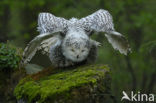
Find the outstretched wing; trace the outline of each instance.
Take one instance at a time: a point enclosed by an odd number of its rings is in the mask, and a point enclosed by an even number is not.
[[[23,54],[22,63],[23,64],[25,64],[29,62],[35,54],[37,51],[38,49],[39,51],[39,47],[41,43],[42,42],[47,39],[53,37],[49,34],[42,34],[44,35],[39,35],[36,37],[28,44],[24,50]]]
[[[127,55],[127,54],[130,50],[130,48],[128,42],[124,36],[118,32],[115,31],[112,17],[110,13],[107,11],[102,9],[100,10],[99,10],[92,14],[86,17],[79,20],[80,25],[82,25],[85,30],[90,31],[104,32],[106,33],[105,35],[110,43],[112,44],[113,48],[119,50],[121,54],[122,53],[126,55]]]
[[[50,53],[50,48],[55,45],[58,41],[62,41],[61,36],[59,35],[55,35],[57,36],[54,36],[43,41],[41,43],[38,49],[42,51],[42,54],[46,54],[48,57]]]
[[[67,20],[63,18],[57,17],[49,13],[40,13],[38,19],[38,30],[40,33],[40,35],[39,35],[32,40],[27,46],[24,51],[23,54],[22,64],[25,64],[29,62],[35,54],[37,50],[41,49],[41,48],[40,44],[41,46],[43,42],[49,38],[53,37],[54,34],[58,32],[64,32],[66,29],[66,25],[67,27],[68,20]],[[49,46],[51,44],[48,44],[48,48]]]
[[[92,30],[99,32],[106,32],[112,30],[114,30],[114,26],[113,22],[112,17],[108,11],[101,9],[92,14],[86,17],[80,19],[79,22],[84,28],[84,29],[89,31]]]
[[[67,27],[68,20],[67,20],[63,18],[54,16],[53,14],[47,13],[40,13],[38,19],[38,30],[40,33],[41,34],[47,33],[62,32],[66,31],[66,27]]]

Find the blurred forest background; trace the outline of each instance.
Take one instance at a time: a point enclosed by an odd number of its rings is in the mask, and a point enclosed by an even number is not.
[[[18,48],[24,48],[29,41],[39,34],[36,30],[37,26],[37,20],[39,12],[48,12],[52,13],[57,16],[63,17],[69,19],[72,17],[82,18],[94,12],[99,9],[106,9],[112,14],[116,30],[126,36],[129,42],[132,49],[132,53],[127,56],[125,56],[114,50],[110,44],[107,41],[102,32],[98,35],[92,35],[94,39],[102,43],[102,47],[100,47],[98,59],[96,63],[108,65],[112,71],[112,93],[115,97],[117,103],[121,103],[122,92],[123,90],[128,93],[133,90],[134,91],[139,91],[142,93],[156,93],[156,33],[156,0],[0,0],[0,43],[4,43],[8,42]]]

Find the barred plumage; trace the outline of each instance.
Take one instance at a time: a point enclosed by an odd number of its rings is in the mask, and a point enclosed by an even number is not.
[[[122,53],[126,55],[130,50],[129,45],[125,37],[116,31],[115,32],[113,21],[111,14],[108,11],[101,9],[86,17],[80,19],[74,18],[67,20],[63,18],[54,16],[53,14],[47,13],[40,13],[38,19],[38,30],[41,34],[34,38],[26,48],[24,52],[23,61],[24,65],[25,64],[30,61],[35,54],[37,50],[42,50],[43,52],[44,53],[48,55],[53,65],[57,67],[65,67],[83,63],[88,62],[95,61],[97,54],[97,47],[101,44],[95,41],[90,38],[90,33],[93,31],[100,32],[104,32],[109,42],[112,44],[113,48],[119,50],[121,54]]]
[[[63,32],[67,26],[67,22],[69,22],[65,19],[60,17],[56,17],[53,15],[49,13],[40,13],[38,19],[38,30],[40,33],[41,34],[48,33]]]
[[[82,24],[83,26],[86,30],[93,30],[99,32],[105,32],[114,31],[114,26],[113,22],[112,17],[108,11],[102,9],[100,10],[99,10],[96,12],[86,17],[79,20],[81,26]]]

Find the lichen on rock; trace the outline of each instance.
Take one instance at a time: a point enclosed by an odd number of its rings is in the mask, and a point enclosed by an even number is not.
[[[53,73],[50,75],[41,76],[40,78],[36,79],[34,79],[34,75],[30,75],[26,77],[22,80],[19,83],[16,87],[14,91],[15,96],[18,100],[23,99],[28,103],[35,103],[33,102],[42,103],[93,103],[94,101],[98,101],[101,103],[105,103],[99,101],[105,101],[103,100],[108,94],[109,96],[110,86],[110,71],[108,67],[104,65],[86,65],[84,66],[77,67],[73,69],[68,69],[62,70],[58,72]],[[101,96],[103,96],[102,100],[100,100]]]

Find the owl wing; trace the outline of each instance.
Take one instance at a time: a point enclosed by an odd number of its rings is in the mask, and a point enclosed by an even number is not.
[[[48,57],[50,53],[50,48],[56,44],[56,43],[60,41],[61,43],[62,40],[60,35],[56,35],[52,37],[45,40],[41,42],[40,47],[39,45],[38,49],[41,50],[42,54],[46,54]]]
[[[105,32],[105,35],[110,43],[112,44],[113,48],[120,51],[120,53],[122,53],[126,55],[127,55],[128,52],[132,50],[130,48],[128,42],[125,37],[121,34],[119,32],[115,31],[113,21],[111,14],[108,11],[101,9],[92,14],[79,20],[80,26],[81,24],[84,29],[84,30],[91,31],[101,32]]]
[[[108,11],[101,9],[92,14],[86,17],[80,19],[79,22],[84,28],[85,30],[90,31],[90,30],[100,32],[106,32],[112,30],[114,30],[114,26],[113,22],[112,17]]]
[[[42,34],[47,33],[62,32],[66,31],[66,27],[67,27],[68,20],[67,20],[63,18],[54,16],[53,14],[47,13],[40,13],[38,19],[38,28],[37,28],[41,35]]]
[[[44,44],[47,43],[47,40],[51,40],[54,35],[58,32],[62,32],[66,31],[66,27],[68,22],[69,21],[63,18],[57,17],[49,13],[40,13],[38,19],[38,30],[40,33],[40,35],[36,36],[27,46],[24,51],[23,54],[22,64],[25,64],[29,62],[35,54],[37,50],[39,50],[44,47],[48,48],[51,44],[52,46],[52,42],[48,42],[50,43],[46,45]],[[42,49],[42,50],[47,52],[46,49]]]
[[[36,37],[28,44],[24,50],[23,55],[22,61],[22,65],[25,64],[26,64],[31,60],[38,50],[41,50],[43,54],[45,54],[49,56],[49,50],[50,46],[54,45],[54,43],[58,40],[59,40],[61,39],[57,39],[54,35],[54,37],[50,37],[52,36],[48,34],[43,34],[45,35],[40,35]]]

